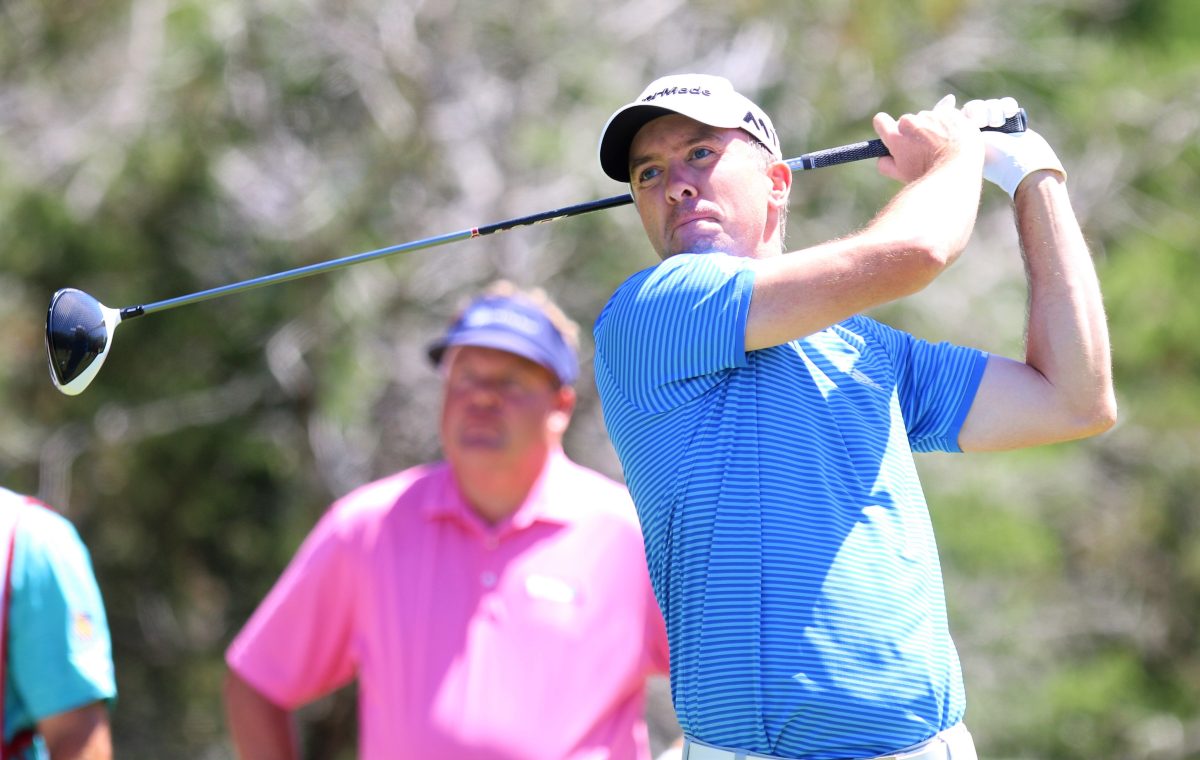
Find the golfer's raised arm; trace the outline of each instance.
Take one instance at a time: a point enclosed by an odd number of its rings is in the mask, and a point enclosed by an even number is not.
[[[1116,422],[1116,404],[1112,381],[1109,339],[1098,279],[1087,247],[1068,198],[1064,177],[1059,172],[1042,170],[1030,174],[1015,193],[1015,213],[1029,284],[1026,357],[1024,363],[991,356],[977,395],[959,436],[962,450],[992,450],[1016,448],[1087,437],[1108,429]]]
[[[756,261],[755,287],[746,327],[746,350],[753,350],[776,345],[813,333],[861,311],[921,291],[952,263],[966,246],[975,222],[981,189],[982,141],[978,130],[954,108],[953,98],[948,96],[931,111],[905,115],[897,121],[884,114],[877,115],[874,126],[892,155],[880,159],[880,172],[907,184],[861,232],[783,256],[774,256]]]
[[[985,178],[1005,190],[1013,200],[1017,228],[1028,281],[1029,293],[1025,362],[991,357],[973,405],[959,435],[962,450],[1008,449],[1074,439],[1102,432],[1115,424],[1117,411],[1112,379],[1109,338],[1097,274],[1067,193],[1065,168],[1044,137],[1031,130],[1016,136],[985,133]],[[993,101],[972,101],[963,106],[964,113],[977,124],[993,124],[1005,117]],[[1013,102],[999,104],[1010,111],[1017,107]]]

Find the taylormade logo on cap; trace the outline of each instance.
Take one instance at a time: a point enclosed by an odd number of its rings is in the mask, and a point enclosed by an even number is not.
[[[601,165],[607,175],[621,182],[628,182],[628,155],[630,146],[636,134],[647,122],[669,112],[678,113],[710,126],[722,128],[741,128],[761,143],[777,158],[782,157],[777,133],[765,112],[746,97],[735,91],[730,81],[723,77],[700,74],[684,74],[663,77],[651,83],[635,101],[623,107],[611,116],[602,133],[599,149]]]
[[[639,99],[642,102],[648,102],[662,96],[673,95],[694,95],[711,96],[711,91],[699,85],[688,90],[686,87],[672,86],[644,96]]]
[[[720,125],[694,116],[690,117],[713,126],[722,126],[741,111],[739,126],[749,132],[774,152],[780,153],[778,137],[768,116],[751,101],[735,91],[729,81],[721,77],[702,75],[687,75],[660,79],[651,84],[637,101],[657,105],[690,116],[689,110],[710,109],[710,118],[721,121]],[[694,98],[712,98],[712,103],[690,105],[687,100]],[[673,99],[674,106],[666,104],[665,99]]]

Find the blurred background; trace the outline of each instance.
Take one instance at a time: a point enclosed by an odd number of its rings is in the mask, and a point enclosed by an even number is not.
[[[693,70],[726,75],[772,114],[787,156],[873,137],[871,115],[929,108],[941,95],[1017,97],[1060,156],[1106,292],[1122,421],[1098,440],[1003,454],[919,458],[939,537],[954,632],[963,657],[971,727],[983,758],[1200,758],[1200,392],[1200,232],[1193,209],[1200,192],[1200,6],[1190,0],[916,0],[912,2],[612,0],[608,2],[471,0],[3,0],[0,9],[0,484],[39,495],[71,517],[91,549],[113,630],[120,697],[114,720],[120,757],[230,758],[220,700],[224,649],[330,500],[362,482],[437,456],[438,383],[422,351],[467,293],[497,277],[546,288],[584,328],[585,377],[567,453],[619,479],[590,376],[590,327],[608,295],[624,277],[656,261],[629,206],[437,248],[160,314],[124,325],[104,368],[84,395],[64,397],[49,382],[42,341],[46,305],[57,287],[78,286],[113,308],[141,304],[345,255],[624,192],[600,172],[594,151],[603,121],[657,75]],[[1021,356],[1025,290],[1007,196],[989,185],[969,251],[934,287],[874,315],[923,336]],[[897,188],[866,162],[797,175],[788,241],[796,249],[861,227]],[[350,689],[309,708],[303,737],[312,758],[353,757],[353,695]],[[656,743],[675,728],[660,688],[653,707]]]

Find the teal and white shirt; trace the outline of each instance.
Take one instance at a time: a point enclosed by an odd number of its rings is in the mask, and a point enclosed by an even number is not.
[[[0,488],[0,537],[6,554],[14,525],[16,531],[8,596],[4,601],[7,620],[7,656],[3,666],[3,739],[7,746],[17,734],[33,729],[41,719],[100,700],[113,701],[116,691],[110,639],[102,598],[92,570],[90,555],[70,521],[39,503]],[[37,739],[17,756],[33,760],[47,757],[41,739]]]
[[[958,451],[957,436],[978,387],[987,356],[978,350],[923,341],[859,315],[802,339],[762,350],[744,350],[745,326],[754,288],[748,261],[723,254],[683,254],[631,276],[613,295],[595,324],[595,373],[606,423],[643,525],[650,575],[669,630],[673,700],[684,731],[706,743],[810,760],[871,756],[917,743],[960,721],[966,707],[959,660],[948,629],[941,573],[930,518],[911,452]]]

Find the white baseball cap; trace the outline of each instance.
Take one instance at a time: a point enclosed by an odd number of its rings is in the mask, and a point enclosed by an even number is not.
[[[607,175],[620,182],[629,182],[628,153],[635,135],[649,121],[669,113],[678,113],[710,126],[721,128],[741,128],[766,147],[776,158],[782,158],[778,137],[770,119],[763,110],[750,100],[736,91],[730,81],[723,77],[701,74],[679,74],[660,78],[648,85],[638,98],[615,112],[604,127],[599,146],[599,157],[602,168]]]

